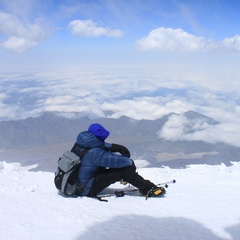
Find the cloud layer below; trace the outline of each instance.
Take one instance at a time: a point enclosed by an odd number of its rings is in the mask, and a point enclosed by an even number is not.
[[[240,130],[240,100],[239,95],[240,87],[234,80],[229,82],[228,86],[223,90],[224,83],[218,75],[218,81],[214,82],[210,82],[205,76],[193,75],[193,73],[171,74],[168,73],[166,78],[164,71],[155,69],[155,71],[147,71],[143,69],[117,69],[97,69],[89,71],[86,69],[83,71],[54,73],[25,73],[1,75],[0,93],[0,119],[5,120],[18,119],[37,116],[43,112],[48,111],[55,111],[68,113],[75,112],[88,114],[91,118],[100,117],[107,117],[118,118],[124,115],[137,119],[156,119],[172,112],[177,113],[181,115],[171,117],[158,135],[162,138],[168,140],[204,140],[208,142],[223,142],[239,146]],[[194,123],[191,127],[196,130],[192,132],[185,131],[191,123],[180,114],[190,110],[196,111],[221,122],[217,125],[213,125]]]

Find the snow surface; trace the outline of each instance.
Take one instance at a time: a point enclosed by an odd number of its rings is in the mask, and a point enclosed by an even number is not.
[[[16,164],[0,162],[0,238],[4,240],[16,239],[33,240],[43,239],[48,240],[58,239],[69,240],[98,240],[139,239],[143,240],[147,239],[152,240],[158,239],[165,240],[177,240],[181,239],[204,240],[240,239],[240,162],[235,162],[230,168],[223,165],[214,166],[204,165],[190,165],[185,169],[155,168],[139,168],[138,172],[146,178],[158,183],[176,179],[176,184],[170,184],[165,198],[150,198],[146,201],[144,197],[132,196],[126,196],[122,198],[110,197],[107,203],[86,197],[68,198],[59,195],[53,183],[53,173],[43,172],[33,172]],[[128,187],[116,183],[104,192],[111,192],[117,189]]]

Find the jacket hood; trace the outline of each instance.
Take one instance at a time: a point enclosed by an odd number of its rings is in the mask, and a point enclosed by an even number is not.
[[[91,124],[88,129],[88,131],[92,133],[94,135],[99,139],[104,142],[106,138],[110,135],[110,132],[105,129],[104,127],[97,123],[93,123],[95,124]]]
[[[99,140],[96,136],[91,133],[87,131],[86,131],[79,133],[77,137],[76,143],[80,145],[80,147],[85,148],[104,147],[103,146],[103,142]]]

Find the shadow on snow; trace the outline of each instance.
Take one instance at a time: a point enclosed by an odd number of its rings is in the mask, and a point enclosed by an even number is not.
[[[160,218],[160,219],[147,216],[137,215],[125,215],[121,216],[115,217],[107,221],[96,224],[87,229],[86,231],[74,240],[86,239],[103,240],[118,240],[122,239],[127,240],[143,240],[147,239],[156,240],[177,240],[181,239],[190,240],[224,240],[227,238],[223,238],[216,235],[209,229],[208,229],[199,223],[193,220],[182,218],[175,218],[171,217],[167,218]],[[237,240],[237,236],[240,236],[240,230],[239,225],[226,229],[231,235],[233,240]]]

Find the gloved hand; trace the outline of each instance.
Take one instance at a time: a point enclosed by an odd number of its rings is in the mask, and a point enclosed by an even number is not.
[[[110,149],[111,152],[118,152],[124,156],[125,156],[129,158],[131,157],[129,150],[124,146],[116,144],[112,144],[112,147]]]

